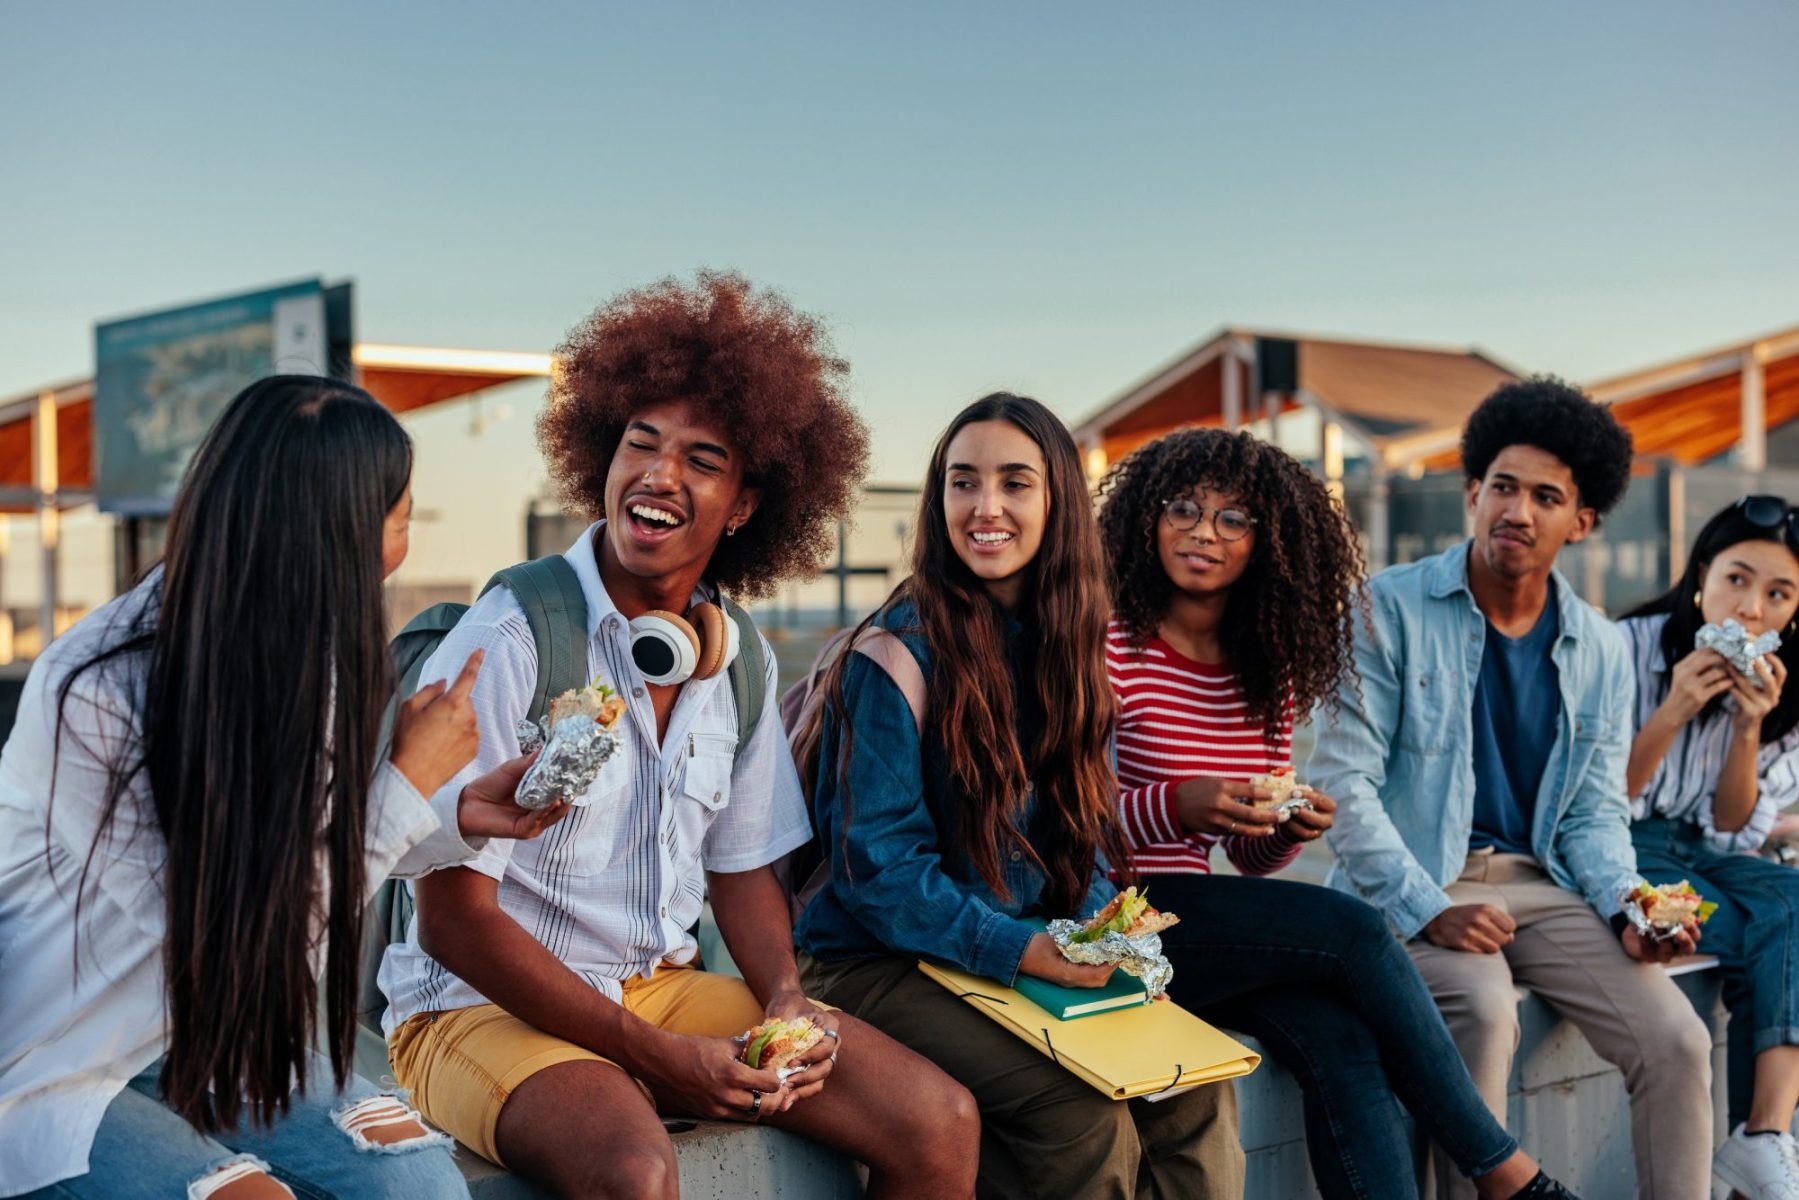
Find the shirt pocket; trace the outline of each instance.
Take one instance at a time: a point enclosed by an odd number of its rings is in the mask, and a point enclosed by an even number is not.
[[[1404,686],[1401,717],[1395,743],[1402,749],[1422,755],[1441,755],[1449,750],[1458,719],[1467,720],[1469,715],[1457,694],[1455,673],[1406,667],[1403,678]]]
[[[1601,711],[1576,712],[1572,724],[1572,758],[1570,779],[1580,778],[1596,753],[1604,746],[1614,742],[1621,734],[1619,723]]]
[[[736,743],[734,738],[717,734],[697,732],[689,735],[688,753],[682,758],[680,778],[676,790],[676,808],[675,819],[686,862],[698,857],[706,834],[719,814],[729,804]]]

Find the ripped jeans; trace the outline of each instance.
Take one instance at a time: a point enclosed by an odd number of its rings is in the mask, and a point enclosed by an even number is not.
[[[295,1097],[291,1110],[270,1129],[255,1129],[248,1122],[229,1134],[202,1135],[161,1101],[157,1085],[160,1060],[135,1077],[108,1107],[90,1152],[88,1173],[27,1194],[24,1200],[168,1200],[173,1197],[228,1200],[232,1175],[264,1168],[296,1196],[313,1200],[385,1200],[451,1198],[466,1200],[469,1193],[442,1134],[416,1137],[401,1114],[373,1084],[354,1075],[341,1093]],[[307,1074],[314,1087],[331,1081],[329,1063],[315,1054]],[[397,1131],[407,1135],[394,1145],[380,1145]]]

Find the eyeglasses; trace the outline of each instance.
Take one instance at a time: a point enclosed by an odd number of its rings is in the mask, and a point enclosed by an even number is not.
[[[1230,542],[1241,540],[1251,532],[1256,523],[1255,519],[1243,511],[1233,508],[1206,508],[1187,496],[1164,501],[1164,515],[1171,527],[1180,532],[1193,531],[1209,512],[1213,519],[1213,530],[1219,540]]]
[[[1734,506],[1741,509],[1746,520],[1759,527],[1770,530],[1779,529],[1784,523],[1787,540],[1799,546],[1799,510],[1789,506],[1783,498],[1770,495],[1750,495],[1739,499]]]

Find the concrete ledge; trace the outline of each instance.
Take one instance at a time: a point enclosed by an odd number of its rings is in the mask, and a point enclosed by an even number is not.
[[[667,1122],[676,1151],[682,1200],[737,1200],[747,1196],[805,1200],[830,1200],[863,1195],[854,1165],[844,1158],[796,1136],[772,1129],[725,1123]],[[553,1200],[550,1194],[459,1146],[456,1156],[474,1200]]]

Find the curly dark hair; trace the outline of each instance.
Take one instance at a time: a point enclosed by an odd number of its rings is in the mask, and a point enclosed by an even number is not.
[[[699,401],[730,436],[745,465],[744,483],[761,489],[760,506],[735,537],[720,541],[708,565],[707,577],[743,600],[766,596],[787,579],[818,574],[835,551],[838,522],[848,518],[868,469],[869,439],[866,427],[843,393],[847,364],[835,355],[819,320],[798,312],[777,292],[757,289],[735,272],[701,271],[692,285],[671,278],[619,295],[573,329],[558,350],[558,365],[546,407],[536,422],[539,443],[563,503],[594,518],[604,513],[606,476],[632,413],[675,399]]]
[[[1593,508],[1599,517],[1610,511],[1622,496],[1628,484],[1633,454],[1633,438],[1607,407],[1555,376],[1541,375],[1501,386],[1482,402],[1468,420],[1459,445],[1466,478],[1482,481],[1495,458],[1510,445],[1531,445],[1557,457],[1570,468],[1581,506]]]
[[[1144,445],[1114,466],[1100,484],[1100,524],[1114,614],[1138,647],[1155,634],[1172,601],[1175,587],[1163,570],[1157,548],[1157,527],[1166,501],[1200,486],[1236,494],[1256,521],[1251,560],[1229,594],[1220,635],[1245,698],[1249,717],[1272,743],[1288,720],[1334,698],[1342,681],[1354,678],[1351,620],[1365,572],[1362,550],[1345,512],[1318,477],[1285,452],[1247,433],[1188,427]]]

